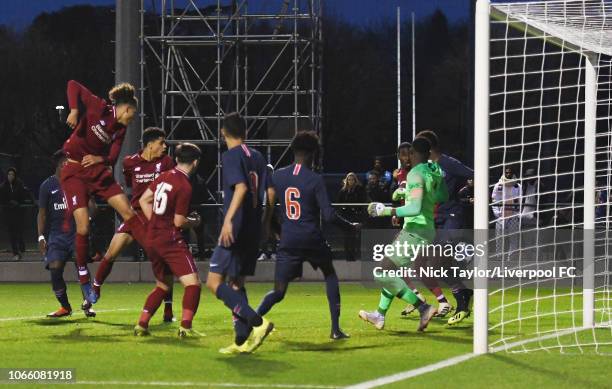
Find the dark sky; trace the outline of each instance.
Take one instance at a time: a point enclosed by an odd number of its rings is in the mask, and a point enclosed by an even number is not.
[[[417,18],[425,16],[431,13],[438,7],[453,21],[467,19],[469,10],[469,0],[321,0],[325,5],[325,10],[351,22],[364,25],[371,23],[395,18],[396,6],[401,7],[403,17],[409,17],[411,11],[414,11]],[[6,24],[18,30],[24,29],[40,12],[49,12],[58,10],[63,7],[79,4],[102,5],[113,5],[115,0],[0,0],[0,24]],[[282,4],[282,0],[256,0],[248,2],[251,9],[256,6],[269,11],[275,12],[279,10]],[[202,5],[217,3],[210,0],[195,0],[195,4]],[[145,5],[150,6],[152,0],[145,0]],[[159,6],[160,0],[154,1]],[[177,0],[179,4],[185,1]],[[222,3],[230,3],[228,0]]]

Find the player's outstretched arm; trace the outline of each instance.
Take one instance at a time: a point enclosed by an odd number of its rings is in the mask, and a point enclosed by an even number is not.
[[[152,216],[152,212],[153,192],[150,188],[147,188],[146,190],[140,198],[139,201],[140,206],[145,216],[148,220],[150,220]]]
[[[333,223],[344,229],[352,229],[357,228],[359,223],[352,223],[338,214],[331,204],[327,192],[322,176],[321,178],[320,176],[315,190],[317,203],[321,211],[323,219],[326,223]]]
[[[422,178],[419,174],[409,175],[406,187],[407,193],[405,199],[405,205],[397,208],[385,207],[383,203],[370,203],[368,206],[368,214],[373,217],[388,216],[408,217],[417,215],[421,212],[423,196],[423,189],[424,183]]]
[[[446,167],[447,173],[451,174],[455,176],[462,177],[467,179],[470,178],[474,179],[474,170],[464,164],[458,160],[453,158],[449,158]]]

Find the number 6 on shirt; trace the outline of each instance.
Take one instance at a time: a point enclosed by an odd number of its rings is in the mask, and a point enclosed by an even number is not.
[[[300,198],[300,192],[298,188],[292,187],[288,187],[285,191],[285,199],[286,215],[289,220],[297,220],[301,217],[301,212],[300,203],[296,200]]]

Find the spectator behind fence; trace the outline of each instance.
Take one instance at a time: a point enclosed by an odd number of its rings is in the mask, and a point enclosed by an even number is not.
[[[463,229],[470,229],[470,230],[474,228],[474,180],[471,178],[469,178],[465,186],[459,190],[458,199],[461,204],[463,208],[464,222]]]
[[[521,187],[511,167],[506,167],[504,173],[494,187],[492,193],[493,211],[496,218],[496,241],[497,253],[501,255],[507,253],[508,259],[518,248],[518,242],[519,238],[518,231],[520,216],[521,195],[522,195]]]
[[[542,227],[549,224],[554,214],[551,209],[551,196],[547,193],[547,186],[538,178],[537,169],[529,168],[525,171],[524,180],[522,186],[523,199],[522,206],[521,219],[522,229],[529,228]]]
[[[367,174],[367,178],[374,172],[378,174],[379,180],[382,186],[388,191],[392,181],[392,173],[384,169],[382,162],[382,157],[376,157],[374,160],[374,166]],[[387,201],[389,200],[384,200]]]
[[[337,196],[337,202],[342,203],[366,203],[369,201],[365,190],[355,173],[349,172],[343,181],[343,185]],[[366,216],[364,207],[356,206],[347,206],[341,208],[340,212],[342,216],[351,222],[363,222]],[[344,243],[345,251],[347,260],[352,261],[356,259],[358,248],[358,237],[354,234],[345,234]]]
[[[368,174],[368,180],[366,188],[366,191],[369,201],[376,202],[388,203],[392,200],[387,186],[381,181],[377,171],[370,171]],[[391,217],[386,217],[382,218],[371,218],[366,221],[369,228],[385,228],[389,226],[391,222]]]
[[[596,222],[604,222],[607,220],[608,208],[608,184],[604,181],[598,181],[597,184],[598,189],[596,190],[595,203],[596,205],[595,212]]]
[[[376,171],[369,171],[367,179],[368,179],[367,184],[365,191],[370,201],[375,202],[381,202],[385,203],[390,201],[390,195],[387,187],[382,181],[381,183],[380,177]]]
[[[13,255],[12,260],[21,260],[21,254],[25,252],[25,245],[23,237],[24,220],[25,212],[23,205],[28,203],[32,203],[32,195],[17,175],[17,170],[11,166],[6,173],[7,179],[0,187],[0,203],[3,207],[4,211],[4,220],[7,230]]]
[[[368,202],[368,200],[365,189],[354,172],[349,172],[342,182],[342,187],[337,196],[337,201],[340,203],[364,203]]]
[[[536,227],[538,223],[538,182],[536,178],[536,173],[534,168],[528,168],[525,173],[525,177],[522,188],[523,194],[524,194],[521,215],[521,225],[522,229],[528,228],[528,229]]]

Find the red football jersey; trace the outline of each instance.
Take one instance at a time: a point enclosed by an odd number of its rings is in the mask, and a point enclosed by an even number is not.
[[[117,161],[126,130],[125,126],[117,122],[115,115],[115,107],[109,104],[103,99],[93,94],[86,88],[74,80],[69,80],[67,89],[69,109],[79,108],[79,103],[86,108],[84,112],[79,109],[80,118],[78,123],[68,140],[64,143],[63,150],[70,159],[81,161],[83,157],[89,154],[104,157],[104,164],[112,166]]]
[[[189,212],[192,190],[188,175],[176,167],[163,173],[148,186],[154,192],[153,203],[153,213],[148,225],[149,231],[156,230],[175,231],[174,219],[175,213],[187,217]]]
[[[168,155],[164,155],[159,158],[149,161],[143,159],[141,155],[142,149],[139,152],[124,158],[123,163],[123,172],[126,185],[132,188],[131,206],[135,209],[140,209],[139,199],[152,182],[163,172],[174,168],[175,164],[173,160]]]
[[[404,187],[406,182],[407,176],[407,170],[403,168],[400,168],[397,175],[397,180],[398,186],[403,187]]]

